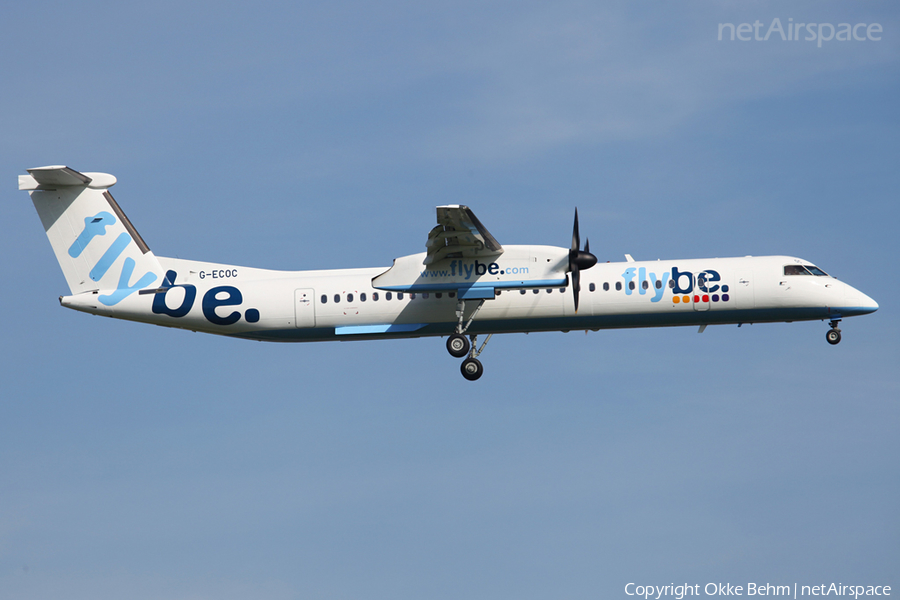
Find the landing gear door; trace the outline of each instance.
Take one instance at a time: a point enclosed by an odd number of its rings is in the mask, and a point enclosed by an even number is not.
[[[308,288],[306,289],[296,289],[294,306],[295,310],[295,328],[308,328],[315,327],[315,293],[313,289]]]

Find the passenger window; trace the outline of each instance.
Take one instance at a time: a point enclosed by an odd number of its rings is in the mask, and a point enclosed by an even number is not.
[[[398,292],[397,297],[398,300],[403,300],[404,296],[404,293],[400,292]]]
[[[499,297],[501,295],[502,291],[502,290],[497,289],[496,291],[495,289],[495,297]]]
[[[323,294],[321,297],[321,302],[322,304],[326,304],[327,302],[327,295]]]
[[[655,284],[656,289],[661,289],[662,287],[662,282],[661,280],[657,280],[655,283]]]
[[[422,293],[422,298],[425,299],[429,298],[429,294],[427,293]]]
[[[528,290],[522,289],[519,290],[519,291],[521,295],[525,295],[527,291]]]
[[[437,299],[441,299],[443,294],[441,292],[437,292],[436,294],[435,292],[435,298]]]
[[[410,300],[414,300],[416,297],[416,293],[410,293]]]
[[[559,288],[560,293],[564,293],[566,288]]]
[[[552,288],[547,288],[546,291],[546,293],[550,294],[553,291]]]
[[[374,301],[378,301],[379,299],[379,293],[377,292],[373,292],[372,295],[372,300]]]
[[[334,297],[334,301],[335,303],[339,303],[340,301],[340,296],[339,294],[335,294]]]
[[[448,295],[449,298],[454,298],[455,296],[455,292],[449,292]]]
[[[348,293],[347,297],[347,301],[348,303],[352,303],[354,299],[354,295],[352,293]]]
[[[594,283],[591,283],[589,286],[589,291],[594,292],[596,289],[596,287]]]
[[[387,292],[385,295],[385,299],[389,301],[392,300],[392,292]]]
[[[646,280],[645,279],[642,283],[642,288],[645,290],[649,289],[649,282]]]
[[[615,286],[617,291],[621,291],[622,287],[622,286],[621,282],[616,282],[616,286]]]
[[[360,301],[362,302],[366,302],[367,296],[366,298],[366,293],[360,293]]]
[[[634,281],[630,281],[629,284],[629,288],[630,290],[634,290],[636,288],[635,283]]]
[[[604,282],[603,287],[604,291],[609,291],[609,284],[608,282]]]
[[[538,289],[534,289],[532,290],[534,294],[539,294],[539,290]]]
[[[674,279],[670,279],[668,283],[668,287],[674,289],[675,285],[675,281]]]

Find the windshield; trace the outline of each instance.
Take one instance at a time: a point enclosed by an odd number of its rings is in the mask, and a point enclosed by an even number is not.
[[[802,266],[798,265],[786,265],[784,268],[784,275],[810,275],[812,274]]]
[[[817,267],[812,265],[807,265],[805,266],[813,275],[820,276],[827,276],[829,275]]]
[[[813,265],[786,265],[784,268],[784,275],[804,275],[829,276],[824,271]]]

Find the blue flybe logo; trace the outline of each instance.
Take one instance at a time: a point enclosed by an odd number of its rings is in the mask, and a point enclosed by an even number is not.
[[[240,290],[233,286],[218,286],[210,289],[203,295],[201,302],[202,313],[209,322],[218,325],[231,325],[243,318],[250,323],[257,323],[260,318],[259,310],[253,308],[246,309],[243,314],[235,310],[223,316],[217,309],[221,307],[239,306],[244,301]],[[193,307],[197,294],[196,286],[189,284],[175,284],[177,273],[169,269],[161,286],[164,291],[155,293],[151,308],[153,313],[179,318],[187,315]],[[135,282],[131,283],[137,261],[127,256],[123,262],[117,287],[112,293],[99,295],[99,301],[106,306],[113,306],[135,292],[148,287],[159,278],[149,270]],[[102,211],[93,216],[85,218],[85,227],[70,246],[68,253],[73,258],[80,257],[88,245],[96,238],[106,236],[108,227],[117,224],[116,216],[106,211]],[[121,232],[90,271],[89,276],[93,281],[100,281],[133,240],[127,232]],[[182,288],[184,293],[179,306],[172,308],[166,303],[168,292],[174,288]],[[237,269],[201,272],[200,277],[221,278],[237,276]]]
[[[197,287],[191,284],[176,284],[177,274],[174,270],[168,270],[162,286],[165,291],[156,293],[152,305],[152,313],[157,314],[162,314],[177,318],[185,317],[192,308],[195,302],[197,294]],[[241,312],[234,310],[223,316],[218,311],[218,307],[238,307],[243,303],[243,297],[241,291],[233,286],[218,286],[210,289],[204,294],[201,303],[202,312],[205,318],[211,323],[225,326],[237,323],[241,318]],[[174,308],[169,306],[167,302],[167,295],[173,288],[180,288],[185,291],[180,305]],[[260,311],[254,308],[248,308],[243,315],[244,319],[249,323],[257,323],[260,319]]]
[[[650,302],[659,302],[663,297],[667,289],[671,289],[673,295],[672,300],[673,304],[685,303],[729,302],[730,298],[728,285],[721,283],[721,276],[716,270],[708,269],[697,273],[673,267],[671,272],[664,272],[660,275],[649,271],[646,267],[628,267],[622,275],[625,282],[625,295],[632,295],[635,291],[640,295],[651,295]]]
[[[134,284],[130,283],[133,275],[136,262],[132,257],[126,257],[123,263],[116,290],[109,294],[101,294],[98,298],[101,303],[107,306],[113,306],[135,292],[150,285],[157,280],[158,276],[152,272],[144,273]],[[102,211],[93,216],[84,218],[85,226],[68,250],[68,254],[73,258],[79,258],[93,238],[105,236],[107,232],[106,228],[117,223],[115,216],[106,211]],[[132,240],[128,233],[122,231],[89,272],[90,279],[96,282],[103,278],[115,262],[121,255]]]

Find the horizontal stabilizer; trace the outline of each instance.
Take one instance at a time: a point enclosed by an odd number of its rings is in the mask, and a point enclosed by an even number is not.
[[[116,177],[103,173],[81,173],[65,166],[58,165],[27,169],[29,175],[20,175],[18,179],[19,190],[38,190],[57,189],[61,187],[71,187],[75,186],[88,187],[95,189],[107,189],[116,183]]]

